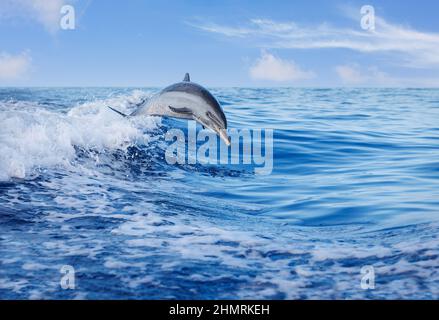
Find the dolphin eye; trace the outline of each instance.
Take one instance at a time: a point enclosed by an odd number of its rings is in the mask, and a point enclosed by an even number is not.
[[[219,127],[221,127],[221,121],[217,120],[219,119],[217,118],[209,111],[207,111],[206,114],[206,116],[210,119]]]

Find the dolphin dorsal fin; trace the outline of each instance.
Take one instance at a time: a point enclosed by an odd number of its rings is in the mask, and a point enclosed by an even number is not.
[[[189,73],[186,73],[184,77],[183,82],[190,82],[190,77]]]

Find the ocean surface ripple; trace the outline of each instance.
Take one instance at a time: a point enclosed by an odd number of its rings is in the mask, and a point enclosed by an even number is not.
[[[274,132],[274,165],[271,175],[259,175],[240,165],[171,165],[166,162],[164,131],[175,126],[186,127],[186,121],[145,117],[126,119],[109,110],[108,106],[130,113],[132,105],[158,91],[152,88],[1,88],[0,93],[0,299],[231,299],[242,298],[297,299],[323,298],[328,299],[388,299],[392,298],[439,299],[439,89],[354,89],[237,88],[211,89],[225,109],[230,128],[272,128]],[[63,265],[72,265],[76,271],[75,290],[63,290],[60,285]],[[372,266],[375,274],[375,289],[362,289],[362,267]]]

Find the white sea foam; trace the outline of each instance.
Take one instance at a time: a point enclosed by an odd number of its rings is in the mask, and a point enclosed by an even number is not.
[[[220,262],[221,266],[237,270],[253,270],[254,266],[260,264],[257,275],[253,278],[244,273],[233,278],[244,282],[233,296],[240,298],[271,298],[280,292],[287,299],[314,298],[364,298],[365,291],[361,287],[361,267],[370,264],[374,266],[379,281],[385,281],[378,284],[374,294],[378,297],[384,292],[388,292],[391,297],[415,297],[420,294],[418,281],[423,278],[428,285],[438,280],[436,275],[438,238],[434,235],[429,235],[429,228],[420,232],[424,234],[424,239],[405,239],[400,242],[390,239],[377,238],[368,244],[363,241],[370,240],[368,236],[357,237],[356,241],[339,241],[321,231],[311,245],[305,235],[301,235],[296,238],[290,234],[286,237],[279,234],[276,240],[260,238],[252,231],[216,226],[204,221],[194,220],[187,221],[181,217],[165,217],[170,223],[157,224],[160,219],[163,223],[165,219],[152,211],[147,215],[135,214],[126,217],[126,221],[111,232],[116,236],[130,236],[125,242],[127,252],[141,248],[160,248],[171,256],[179,256],[173,264],[160,263],[161,270],[171,272],[178,270],[185,261],[198,261],[199,264]],[[196,281],[217,281],[227,276],[208,271],[193,270],[189,280]],[[309,291],[308,288],[316,283],[327,286],[324,290]],[[438,296],[433,284],[426,295]],[[117,268],[118,264],[113,262],[104,266],[111,269]],[[130,282],[130,287],[137,287],[136,278]],[[147,249],[144,254],[157,254]],[[410,257],[417,257],[417,261],[409,261]],[[278,258],[271,258],[271,253],[277,254]],[[396,275],[404,280],[392,279]],[[168,285],[166,278],[162,286]],[[313,231],[308,230],[312,237]],[[298,228],[297,235],[301,234]]]
[[[6,180],[12,178],[25,178],[31,176],[39,169],[43,169],[55,166],[72,167],[76,156],[75,146],[88,150],[98,150],[96,151],[119,149],[125,150],[129,146],[136,143],[148,143],[150,137],[144,132],[157,127],[159,119],[155,118],[144,118],[132,120],[124,118],[107,108],[108,104],[126,112],[129,104],[139,98],[139,93],[135,91],[132,95],[87,103],[74,107],[68,113],[49,111],[38,104],[26,102],[0,102],[0,180]]]

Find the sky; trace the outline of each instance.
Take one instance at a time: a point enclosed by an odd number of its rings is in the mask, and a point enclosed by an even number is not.
[[[303,1],[247,0],[214,1],[78,0],[0,0],[0,86],[115,86],[158,87],[181,81],[185,72],[189,72],[193,81],[212,87],[257,86],[309,87],[439,87],[439,4],[438,0],[370,1]]]

